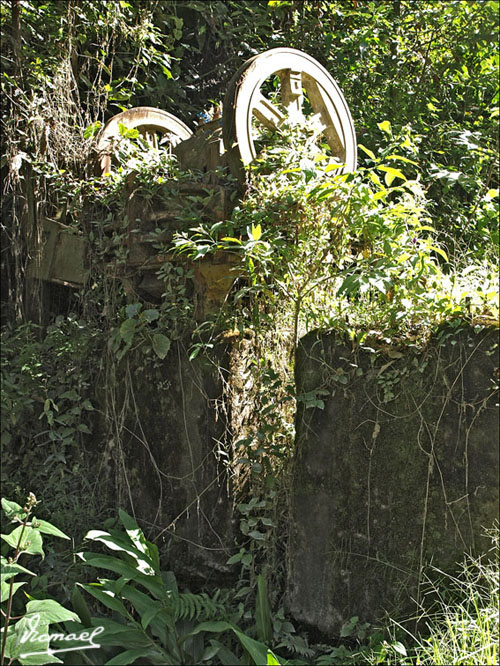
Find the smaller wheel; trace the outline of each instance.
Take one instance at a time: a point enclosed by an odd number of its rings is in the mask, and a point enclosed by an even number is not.
[[[113,116],[106,124],[101,133],[97,147],[100,155],[100,169],[102,175],[110,171],[113,151],[113,145],[120,137],[120,123],[130,129],[136,129],[155,147],[166,142],[172,147],[191,137],[193,133],[187,125],[170,113],[153,107],[135,107]]]

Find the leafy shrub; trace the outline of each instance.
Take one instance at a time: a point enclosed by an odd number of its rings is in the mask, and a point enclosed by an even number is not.
[[[33,572],[20,565],[19,560],[22,555],[39,555],[44,558],[42,533],[69,540],[64,533],[47,521],[36,519],[33,512],[38,500],[30,493],[24,507],[2,498],[2,509],[9,522],[18,525],[10,533],[0,535],[14,553],[7,558],[2,555],[1,562],[2,634],[1,656],[0,660],[1,666],[7,658],[10,665],[14,660],[22,664],[62,663],[60,659],[49,653],[49,626],[61,622],[80,620],[77,615],[52,599],[35,599],[26,594],[29,600],[23,610],[21,604],[13,604],[14,594],[25,585],[27,581],[15,581],[20,576],[36,576]]]
[[[196,594],[179,591],[174,572],[161,572],[157,546],[146,540],[136,521],[120,509],[119,518],[126,532],[116,529],[92,531],[87,534],[87,539],[105,545],[114,555],[106,555],[83,551],[78,555],[87,565],[120,575],[117,579],[100,578],[99,582],[88,585],[80,584],[82,588],[113,613],[116,619],[92,618],[91,625],[105,627],[100,639],[101,646],[122,649],[106,664],[130,664],[141,658],[153,664],[181,664],[210,663],[236,664],[245,663],[266,663],[268,651],[264,644],[246,635],[232,620],[220,598],[220,592],[211,597],[205,593]],[[246,656],[242,660],[220,638],[227,632],[232,633]],[[81,614],[89,617],[89,612],[84,610]]]
[[[93,504],[85,463],[86,443],[94,427],[96,411],[92,394],[95,376],[100,369],[88,359],[98,358],[94,351],[98,344],[98,334],[93,327],[73,314],[66,317],[59,316],[44,332],[34,324],[25,324],[13,330],[7,328],[2,331],[2,403],[1,407],[2,469],[2,482],[7,492],[23,497],[31,488],[36,495],[46,497],[42,510],[57,521],[63,529],[75,528],[75,514],[82,515],[83,521],[97,517],[101,510],[97,503]],[[82,496],[86,498],[86,511],[82,512]],[[82,534],[89,526],[82,526]]]

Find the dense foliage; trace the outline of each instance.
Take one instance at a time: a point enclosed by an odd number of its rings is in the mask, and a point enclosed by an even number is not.
[[[444,663],[461,649],[464,662],[480,649],[488,663],[496,663],[493,568],[477,561],[478,577],[450,587],[457,593],[452,610],[443,603],[426,641],[394,629],[382,636],[354,617],[342,630],[343,643],[326,646],[297,633],[282,611],[287,495],[296,400],[321,409],[321,394],[297,396],[293,385],[293,353],[301,335],[316,328],[335,329],[356,345],[422,346],[441,324],[466,322],[480,329],[498,320],[498,1],[365,0],[173,0],[117,1],[0,0],[2,39],[2,417],[1,434],[5,495],[22,502],[31,490],[44,499],[37,511],[80,542],[86,532],[108,520],[106,531],[91,531],[86,538],[112,549],[112,555],[81,552],[78,563],[63,546],[50,547],[25,609],[17,592],[14,607],[26,616],[10,629],[20,635],[34,610],[47,611],[45,626],[59,622],[81,620],[74,631],[106,622],[108,663],[130,663],[141,655],[156,663],[277,663],[266,645],[280,653],[280,663]],[[127,513],[120,512],[121,527],[116,527],[104,479],[120,475],[102,444],[111,441],[118,452],[126,422],[116,396],[127,389],[128,358],[138,359],[144,372],[162,362],[189,333],[190,355],[214,361],[210,350],[229,336],[247,340],[253,356],[248,381],[255,414],[234,433],[235,464],[244,470],[238,513],[241,538],[227,564],[238,572],[234,600],[226,590],[179,591],[174,573],[161,570],[158,551]],[[261,137],[264,149],[248,171],[245,196],[237,198],[235,180],[222,168],[216,178],[233,196],[234,209],[227,220],[209,221],[200,214],[211,195],[210,188],[179,211],[177,231],[167,243],[159,227],[154,232],[158,254],[175,258],[159,264],[157,275],[165,287],[161,298],[144,302],[136,285],[116,278],[127,254],[125,223],[130,181],[147,202],[175,197],[179,181],[206,184],[205,174],[182,168],[169,152],[153,150],[138,133],[125,128],[109,175],[95,176],[96,138],[102,125],[118,111],[145,104],[172,112],[194,129],[219,109],[229,80],[245,59],[277,45],[306,50],[330,71],[342,89],[354,118],[359,145],[358,172],[342,175],[324,152],[315,125],[283,126]],[[83,290],[58,287],[49,292],[29,278],[30,249],[42,233],[42,217],[54,218],[86,236],[92,254],[91,278]],[[5,516],[19,525],[3,542],[14,551],[2,588],[10,606],[1,612],[10,617],[12,597],[29,573],[16,562],[22,554],[43,555],[40,532],[68,538],[51,524],[31,517],[37,502],[31,494],[25,507],[5,500]],[[238,277],[219,311],[197,320],[193,300],[193,271],[200,259],[226,256]],[[92,584],[82,563],[106,570],[106,577]],[[85,458],[99,458],[98,468],[89,474]],[[82,588],[93,597],[89,611],[80,592]],[[34,535],[34,546],[22,540],[25,529]],[[13,638],[2,647],[15,659]],[[465,636],[467,622],[478,629]]]

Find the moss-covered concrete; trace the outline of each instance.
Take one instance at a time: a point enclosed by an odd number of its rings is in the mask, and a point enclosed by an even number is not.
[[[163,361],[147,362],[139,354],[131,356],[116,369],[121,385],[117,391],[118,407],[126,411],[124,426],[121,430],[123,459],[120,465],[120,452],[116,451],[116,465],[121,505],[129,505],[131,497],[134,513],[150,538],[154,538],[166,554],[165,565],[170,565],[177,573],[197,578],[213,576],[227,571],[225,564],[232,551],[233,543],[229,489],[225,463],[228,458],[225,451],[226,423],[221,403],[223,392],[223,375],[227,362],[227,351],[222,347],[217,353],[217,362],[209,362],[201,356],[189,362],[186,343],[173,343],[169,353]]]
[[[355,351],[332,334],[310,334],[301,341],[296,359],[296,378],[299,401],[291,503],[287,604],[295,619],[336,635],[345,621],[356,615],[364,621],[376,621],[386,610],[399,619],[411,612],[418,597],[421,568],[430,564],[450,570],[466,551],[480,552],[488,547],[482,532],[498,517],[498,416],[497,404],[498,360],[497,331],[443,330],[422,352],[383,347],[377,352],[360,349]],[[324,409],[311,403],[318,389],[326,393],[316,394],[324,403]]]

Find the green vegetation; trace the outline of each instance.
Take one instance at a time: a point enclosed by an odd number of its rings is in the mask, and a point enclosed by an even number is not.
[[[2,508],[8,520],[18,526],[1,537],[15,553],[12,557],[2,559],[2,596],[5,607],[1,663],[63,663],[55,654],[85,646],[86,663],[129,664],[139,659],[154,664],[284,664],[325,666],[339,664],[398,664],[405,666],[432,664],[496,664],[498,654],[498,530],[491,532],[493,547],[487,558],[467,558],[456,578],[431,570],[426,593],[436,598],[432,606],[422,612],[418,622],[427,624],[428,638],[412,636],[402,625],[393,624],[389,640],[355,616],[343,626],[338,646],[308,644],[306,639],[296,635],[293,625],[284,619],[282,611],[271,612],[264,576],[259,576],[255,610],[238,605],[229,590],[219,589],[212,595],[180,591],[174,573],[161,571],[158,548],[148,541],[132,517],[120,510],[121,529],[115,526],[88,532],[85,541],[104,545],[112,554],[83,551],[76,554],[86,565],[113,577],[102,577],[90,584],[76,583],[71,596],[72,612],[54,600],[28,596],[29,602],[19,618],[14,595],[27,582],[19,578],[36,575],[18,563],[22,555],[43,555],[42,533],[68,539],[57,527],[32,515],[37,499],[30,494],[24,507],[2,498]],[[112,612],[112,618],[94,614],[80,590]],[[40,658],[40,653],[46,653],[49,645],[49,625],[53,653]],[[292,652],[302,656],[285,658]]]
[[[494,664],[498,662],[498,540],[488,558],[469,558],[457,576],[431,570],[417,625],[399,617],[375,628],[353,616],[334,643],[320,643],[290,621],[283,610],[288,500],[296,402],[322,409],[322,392],[297,396],[293,381],[294,352],[301,336],[315,329],[333,330],[356,346],[422,347],[443,324],[474,326],[479,331],[498,322],[498,1],[362,0],[97,1],[79,2],[0,0],[2,41],[2,414],[1,425],[3,494],[21,502],[32,491],[43,500],[34,519],[34,494],[25,505],[2,499],[5,516],[16,528],[2,537],[2,664],[42,662],[20,656],[18,639],[39,612],[39,632],[76,633],[104,625],[107,631],[95,639],[103,647],[78,654],[81,663],[332,664]],[[144,373],[161,367],[186,340],[191,360],[217,365],[217,346],[235,339],[234,379],[225,396],[231,403],[233,458],[225,462],[235,482],[235,518],[240,534],[226,565],[231,584],[177,582],[181,574],[160,568],[165,555],[122,508],[114,521],[129,412],[137,414],[129,376],[134,363]],[[155,150],[137,131],[124,128],[109,175],[95,176],[96,140],[104,123],[118,111],[145,104],[167,110],[194,127],[221,104],[228,81],[246,58],[279,45],[306,50],[331,72],[348,100],[358,135],[358,171],[341,175],[324,150],[317,127],[282,124],[276,132],[261,132],[261,153],[248,171],[244,197],[225,168],[211,175],[184,169],[168,150]],[[43,217],[56,219],[89,240],[90,279],[84,289],[50,288],[28,277],[32,241],[41,235]],[[155,273],[162,285],[162,295],[148,300],[125,268],[130,251],[128,221],[131,191],[149,205],[177,200],[180,183],[197,183],[200,193],[183,199],[168,239],[161,221],[147,233],[160,260]],[[194,273],[205,260],[225,258],[231,287],[214,310],[199,316]],[[215,183],[229,193],[233,212],[223,220],[205,215],[217,196]],[[42,555],[35,576],[17,561],[27,555]],[[64,544],[49,545],[44,559],[41,533],[64,538]],[[388,373],[379,379],[385,402],[393,398]],[[133,488],[118,497],[133,512]],[[237,412],[240,404],[253,404],[250,418]],[[350,380],[342,372],[335,378],[341,386]],[[99,552],[86,552],[89,541]]]

